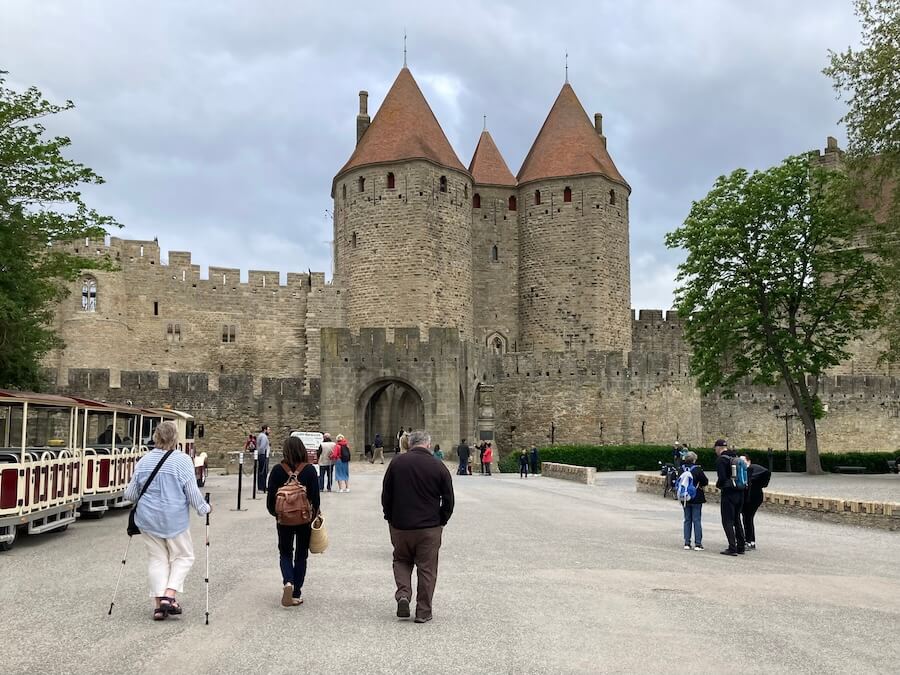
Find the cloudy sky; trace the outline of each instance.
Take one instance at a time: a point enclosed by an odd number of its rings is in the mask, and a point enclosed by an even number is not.
[[[486,113],[490,131],[515,174],[564,81],[564,53],[569,52],[569,79],[588,113],[602,112],[610,153],[631,187],[632,305],[639,308],[669,307],[680,253],[665,250],[663,235],[684,220],[692,201],[706,194],[716,177],[737,167],[764,168],[793,153],[824,147],[828,134],[845,140],[838,122],[844,110],[822,72],[828,51],[857,43],[859,29],[849,0],[717,0],[571,1],[555,7],[544,2],[422,2],[178,1],[4,0],[0,22],[0,63],[14,89],[36,84],[52,100],[72,99],[78,107],[47,125],[73,139],[72,156],[97,170],[108,182],[89,191],[89,202],[126,226],[117,236],[159,240],[163,250],[191,250],[196,263],[249,269],[330,271],[330,180],[354,149],[358,89],[370,91],[370,114],[375,112],[402,64],[403,31],[408,31],[409,66],[462,162],[468,165]]]

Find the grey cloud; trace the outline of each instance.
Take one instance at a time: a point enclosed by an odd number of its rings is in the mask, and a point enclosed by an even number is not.
[[[554,8],[538,2],[464,2],[434,6],[411,2],[352,3],[216,2],[5,2],[0,37],[13,84],[35,84],[55,100],[73,99],[79,108],[51,122],[51,130],[73,138],[73,156],[105,175],[109,184],[88,190],[91,203],[125,223],[124,237],[159,238],[164,249],[191,250],[198,264],[287,271],[330,270],[330,189],[333,176],[353,150],[358,89],[368,89],[373,115],[402,64],[402,30],[409,31],[409,64],[462,162],[468,165],[486,113],[488,126],[513,172],[517,171],[562,84],[564,52],[569,51],[570,79],[588,113],[602,111],[611,154],[632,187],[631,214],[633,305],[668,307],[680,254],[665,250],[662,236],[682,221],[694,199],[704,196],[717,176],[740,166],[761,169],[788,155],[823,146],[826,134],[841,136],[836,122],[843,112],[821,70],[828,50],[857,42],[858,27],[847,0],[736,2],[571,2]]]

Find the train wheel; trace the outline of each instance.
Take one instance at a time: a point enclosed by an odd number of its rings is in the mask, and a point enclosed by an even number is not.
[[[10,550],[13,546],[15,542],[17,534],[17,527],[11,527],[12,540],[8,541],[0,542],[0,552]]]

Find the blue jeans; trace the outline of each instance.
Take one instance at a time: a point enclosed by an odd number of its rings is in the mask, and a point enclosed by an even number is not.
[[[319,465],[319,487],[320,491],[326,489],[326,475],[327,477],[327,490],[331,491],[332,487],[333,471],[333,465]]]
[[[691,533],[693,527],[694,541],[695,545],[702,546],[702,529],[701,518],[702,504],[686,504],[684,507],[684,520],[683,524],[684,540],[685,545],[689,545],[691,540]]]
[[[293,583],[293,598],[300,598],[307,569],[307,561],[309,550],[309,544],[312,526],[308,525],[290,526],[277,525],[279,559],[283,583]]]

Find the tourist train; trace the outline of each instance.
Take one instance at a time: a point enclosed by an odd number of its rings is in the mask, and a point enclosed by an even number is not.
[[[150,409],[73,397],[0,390],[0,551],[10,549],[18,534],[25,529],[30,534],[65,529],[81,515],[100,518],[108,509],[130,505],[123,496],[138,461],[153,445],[152,438],[155,428],[164,420],[174,421],[178,427],[179,449],[193,458],[198,486],[204,486],[208,474],[207,453],[196,453],[194,437],[195,425],[191,414],[169,409]]]

